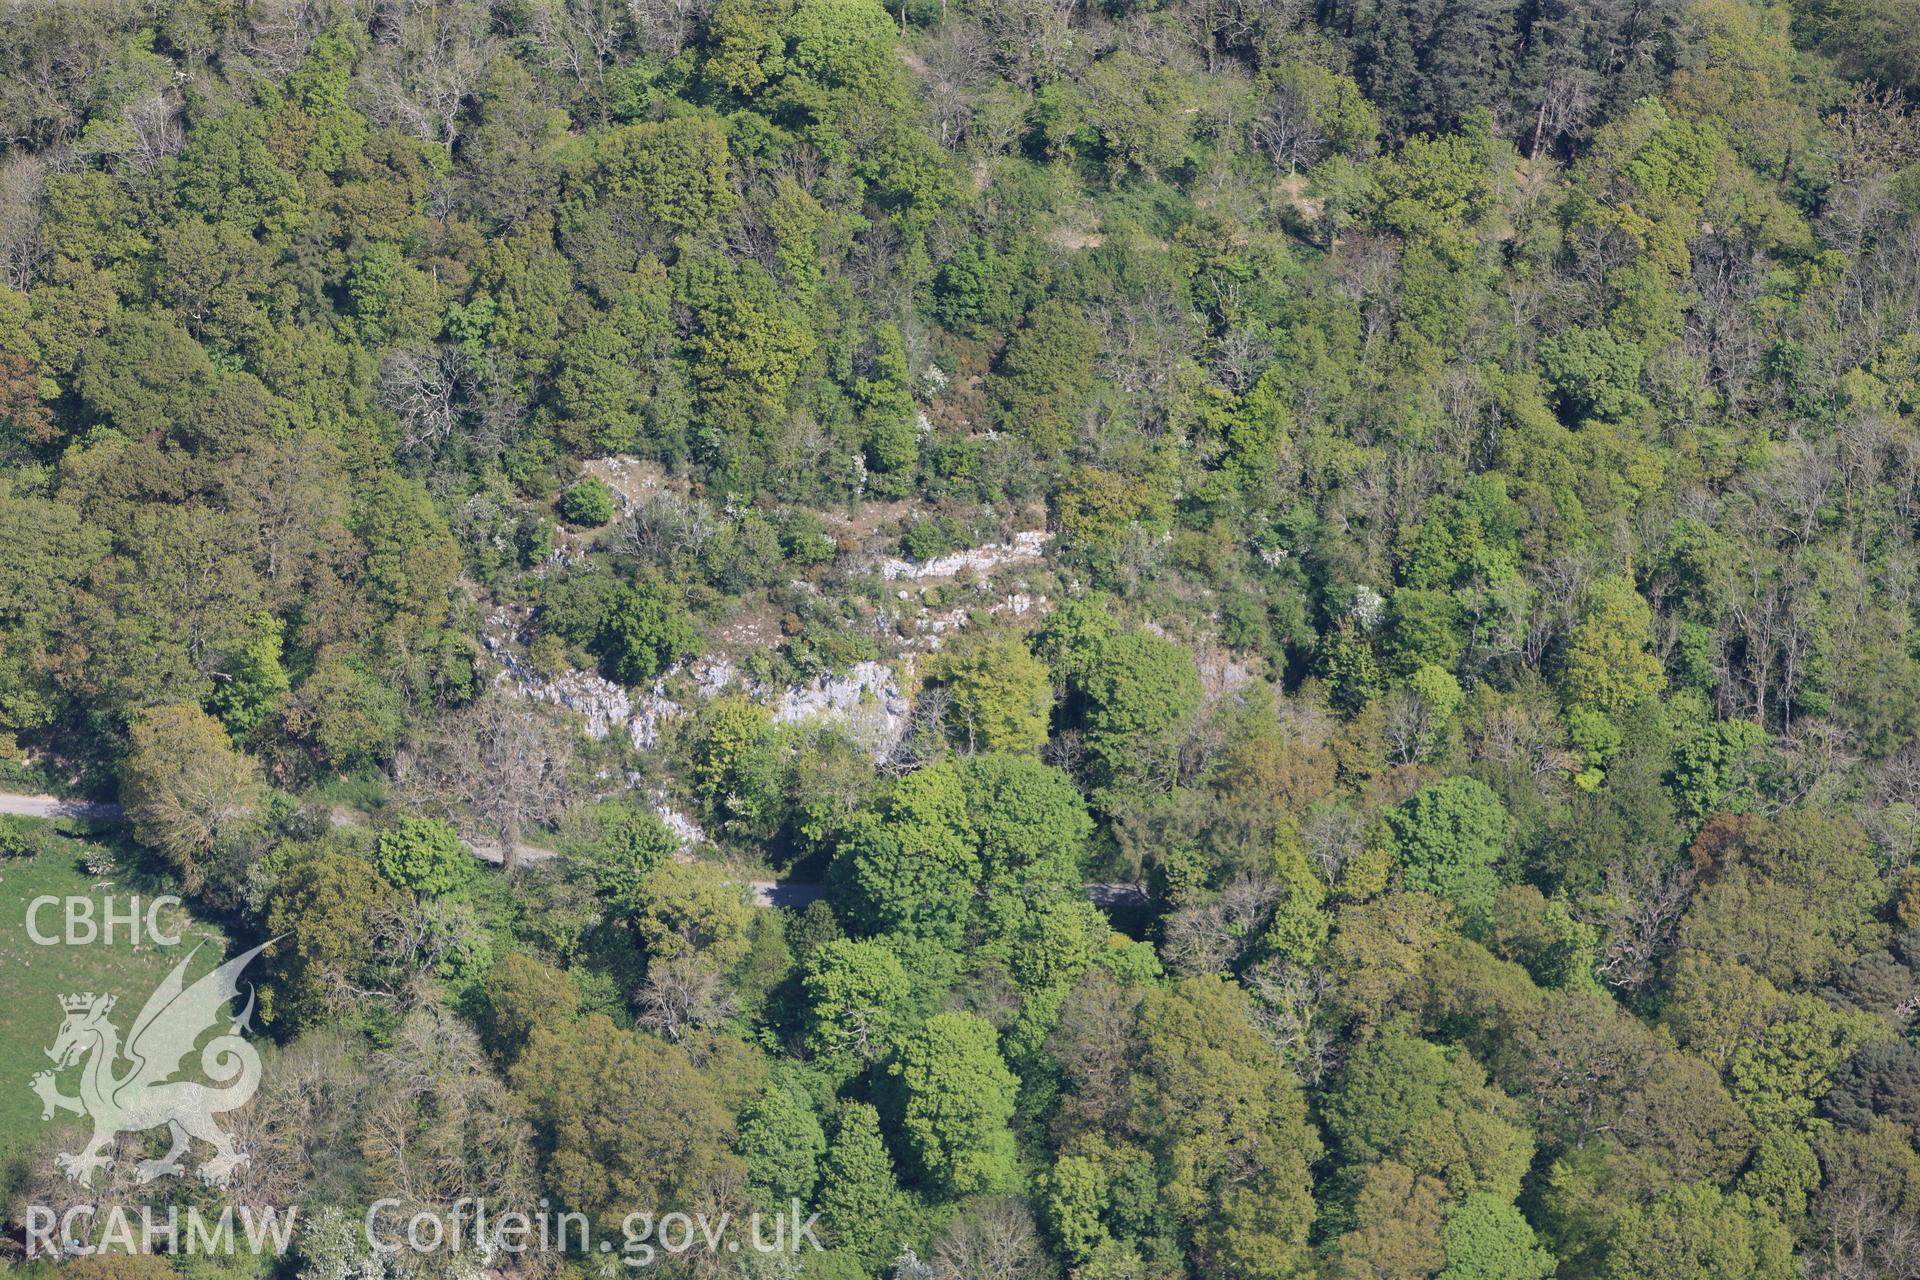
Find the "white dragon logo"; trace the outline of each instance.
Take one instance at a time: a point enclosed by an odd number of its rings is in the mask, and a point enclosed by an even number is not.
[[[250,990],[245,1010],[200,1051],[200,1070],[220,1088],[188,1080],[170,1081],[203,1033],[217,1024],[225,1006],[239,995],[238,975],[270,942],[238,956],[188,986],[184,977],[193,954],[178,963],[150,996],[131,1026],[123,1052],[118,1031],[107,1018],[116,1003],[114,996],[89,993],[61,997],[65,1018],[53,1046],[46,1051],[56,1068],[35,1074],[30,1085],[43,1103],[43,1120],[63,1109],[93,1118],[94,1136],[81,1152],[58,1154],[56,1164],[71,1180],[90,1186],[94,1171],[115,1163],[104,1151],[117,1134],[168,1126],[173,1144],[162,1159],[140,1161],[137,1177],[141,1184],[178,1171],[195,1137],[211,1145],[217,1153],[196,1168],[203,1181],[219,1187],[249,1158],[213,1120],[213,1115],[243,1106],[257,1090],[261,1073],[260,1056],[242,1036],[254,1007]],[[77,1098],[59,1093],[54,1074],[84,1060]],[[115,1074],[122,1056],[130,1063],[124,1073]]]

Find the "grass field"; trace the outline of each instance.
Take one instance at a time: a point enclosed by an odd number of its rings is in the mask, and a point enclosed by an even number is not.
[[[147,939],[129,940],[122,926],[110,945],[38,945],[30,939],[27,919],[30,903],[40,896],[93,898],[95,920],[102,919],[109,894],[123,914],[132,895],[140,894],[142,915],[154,895],[168,892],[166,884],[133,870],[116,871],[103,882],[88,874],[84,857],[101,843],[55,834],[52,823],[33,823],[47,835],[45,848],[35,859],[0,862],[0,1188],[7,1183],[7,1168],[31,1150],[47,1127],[41,1120],[39,1100],[29,1088],[32,1075],[51,1066],[43,1051],[54,1041],[63,1016],[58,999],[65,994],[90,991],[112,993],[120,999],[112,1020],[124,1030],[168,970],[198,944],[202,947],[190,970],[197,977],[223,958],[226,942],[218,930],[189,918],[181,908],[169,908],[156,918],[162,933],[181,937],[180,945],[161,947]],[[42,936],[63,934],[64,925],[60,907],[47,907],[37,917]],[[71,1093],[77,1072],[71,1069],[60,1077],[65,1091]],[[120,852],[122,866],[136,866],[131,850]]]

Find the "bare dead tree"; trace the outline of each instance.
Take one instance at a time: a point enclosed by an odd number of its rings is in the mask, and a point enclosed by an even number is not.
[[[569,76],[583,87],[595,85],[618,54],[629,8],[618,0],[562,0],[558,3],[536,6],[529,10],[524,36],[546,65]]]
[[[1893,869],[1904,870],[1912,866],[1920,844],[1920,748],[1910,744],[1873,766],[1868,774],[1867,793],[1867,824],[1877,843],[1888,852]]]
[[[35,155],[17,152],[0,165],[0,280],[15,290],[24,291],[37,279],[52,255],[41,234],[47,162]]]
[[[1100,369],[1136,406],[1141,421],[1164,427],[1180,373],[1192,351],[1197,317],[1169,293],[1157,291],[1142,297],[1125,297],[1095,309],[1094,317],[1102,331]]]
[[[1882,90],[1865,83],[1856,86],[1850,98],[1822,120],[1827,132],[1827,148],[1833,160],[1833,183],[1826,197],[1822,220],[1835,246],[1850,256],[1858,254],[1870,237],[1883,230],[1897,214],[1897,202],[1890,198],[1892,178],[1920,152],[1920,126],[1900,90]]]
[[[1511,703],[1497,706],[1482,717],[1481,723],[1469,735],[1469,745],[1474,759],[1495,762],[1513,778],[1525,777],[1538,780],[1568,773],[1576,768],[1575,756],[1564,746],[1563,733],[1552,712]]]
[[[1289,80],[1278,85],[1262,102],[1258,113],[1249,126],[1250,135],[1255,145],[1270,156],[1277,167],[1283,167],[1290,176],[1302,167],[1309,167],[1325,155],[1328,145],[1326,136],[1315,120],[1314,105],[1295,82]]]
[[[1023,1201],[1009,1197],[982,1200],[967,1206],[933,1243],[927,1262],[933,1280],[1041,1280],[1051,1273],[1051,1265],[1043,1248],[1032,1214]]]
[[[1278,905],[1280,888],[1270,877],[1244,870],[1212,898],[1180,907],[1167,919],[1160,948],[1169,967],[1180,973],[1191,975],[1227,972],[1260,935]]]
[[[1309,807],[1300,822],[1300,837],[1304,851],[1328,885],[1336,884],[1349,860],[1364,848],[1367,825],[1360,815],[1344,804],[1321,802]]]
[[[451,148],[462,134],[462,116],[486,73],[497,43],[489,32],[487,6],[469,3],[435,3],[431,0],[382,0],[374,27],[380,48],[378,69],[372,73],[368,114],[378,123],[394,127],[421,141]]]
[[[1392,690],[1383,701],[1382,733],[1388,748],[1389,759],[1398,764],[1412,764],[1427,753],[1434,741],[1435,727],[1430,709],[1425,700],[1410,689]]]
[[[508,870],[518,867],[526,828],[552,821],[564,808],[568,792],[567,777],[574,756],[571,735],[534,704],[496,689],[477,703],[441,718],[423,738],[395,760],[395,775],[405,797],[423,806],[472,815],[499,837]]]
[[[399,418],[401,432],[398,453],[433,452],[453,434],[460,418],[459,404],[473,383],[466,353],[451,344],[396,349],[382,360],[377,393],[381,404]]]
[[[712,0],[627,0],[628,17],[643,49],[662,58],[671,59],[685,49],[713,9]]]
[[[1160,948],[1162,956],[1169,969],[1184,976],[1226,973],[1239,951],[1239,943],[1228,934],[1223,912],[1217,902],[1187,904],[1175,910],[1167,919],[1163,927]]]
[[[1853,735],[1846,726],[1822,717],[1803,717],[1795,721],[1781,745],[1778,781],[1779,803],[1785,806],[1808,806],[1825,807],[1843,800],[1843,793],[1851,793],[1856,780],[1855,771],[1861,759]]]
[[[935,29],[921,51],[922,80],[926,89],[928,107],[936,137],[945,148],[958,148],[970,135],[972,123],[979,109],[981,93],[993,66],[992,51],[984,32],[976,25],[964,19],[948,20]]]
[[[615,531],[611,549],[618,555],[632,556],[643,564],[659,567],[669,566],[681,557],[698,557],[721,527],[721,519],[709,503],[699,499],[690,499],[671,492],[659,492],[640,502]]]
[[[1815,1242],[1801,1257],[1807,1280],[1909,1280],[1920,1275],[1920,1220],[1900,1209],[1886,1189],[1857,1183],[1823,1191],[1814,1204]]]
[[[1050,765],[1076,779],[1083,779],[1087,763],[1087,751],[1083,736],[1079,731],[1068,729],[1056,734],[1043,749],[1043,759]]]
[[[903,776],[943,757],[950,750],[947,735],[947,716],[952,703],[951,690],[944,685],[929,685],[921,690],[915,700],[903,733],[884,765],[886,771],[897,776]]]
[[[1272,362],[1273,352],[1270,343],[1247,327],[1238,325],[1228,331],[1215,345],[1211,369],[1223,387],[1237,395],[1249,389]]]
[[[240,47],[251,61],[270,78],[282,78],[299,68],[312,42],[333,18],[331,0],[254,0],[243,8],[245,20],[238,36]]]
[[[1630,991],[1639,989],[1655,976],[1659,964],[1670,948],[1697,881],[1697,874],[1689,864],[1660,860],[1657,855],[1645,851],[1611,866],[1605,874],[1606,902],[1598,921],[1608,935],[1597,969],[1609,984]]]
[[[513,1097],[494,1073],[470,1027],[442,1006],[427,1006],[406,1016],[390,1048],[376,1055],[372,1069],[379,1082],[361,1123],[360,1145],[374,1187],[409,1206],[429,1208],[473,1197],[523,1208],[532,1201],[534,1161],[530,1130]]]
[[[991,40],[998,63],[1019,87],[1026,88],[1061,71],[1073,41],[1071,21],[1078,0],[990,0],[973,8]]]
[[[653,962],[634,998],[637,1023],[678,1044],[691,1033],[720,1024],[733,1014],[734,1000],[721,976],[708,961],[693,955]]]
[[[225,1193],[239,1204],[257,1207],[291,1204],[311,1176],[317,1155],[352,1144],[352,1128],[363,1111],[369,1080],[345,1032],[331,1028],[304,1035],[272,1054],[255,1097],[227,1121],[237,1147],[248,1153],[248,1161],[235,1170]]]
[[[185,143],[185,131],[180,119],[181,102],[178,94],[157,90],[134,100],[122,109],[121,116],[126,139],[119,160],[136,174],[146,175],[158,168],[162,162],[180,153]]]
[[[1303,968],[1272,957],[1251,968],[1241,979],[1251,998],[1250,1015],[1257,1029],[1309,1085],[1318,1085],[1337,1067],[1339,1056],[1334,1032],[1316,1021],[1330,985],[1324,970]]]

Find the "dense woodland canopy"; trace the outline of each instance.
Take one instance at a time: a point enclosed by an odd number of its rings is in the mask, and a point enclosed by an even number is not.
[[[633,1209],[818,1208],[826,1253],[663,1260],[665,1271],[850,1280],[1722,1280],[1920,1276],[1920,117],[1920,20],[1903,0],[418,0],[41,0],[0,10],[0,737],[9,791],[64,787],[121,802],[155,872],[236,938],[270,937],[267,1084],[241,1123],[240,1201],[328,1206],[277,1270],[289,1280],[378,1279],[354,1232],[367,1203],[557,1205],[612,1225]],[[879,664],[902,723],[877,748],[860,715],[776,716],[783,697]],[[1045,553],[925,579],[921,567],[1043,528]],[[15,1203],[77,1194],[33,1160],[0,1178]],[[818,902],[756,909],[747,879],[823,886]],[[618,700],[613,722],[533,696],[566,687]],[[164,1280],[176,1264],[140,1260],[103,1275]],[[471,1276],[474,1257],[385,1264]],[[41,828],[17,825],[0,851],[30,857]],[[136,1197],[125,1160],[99,1194]]]

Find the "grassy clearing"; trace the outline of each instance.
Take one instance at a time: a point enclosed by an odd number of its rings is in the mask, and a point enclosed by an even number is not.
[[[0,1171],[28,1153],[46,1128],[40,1117],[40,1102],[28,1086],[33,1075],[51,1065],[43,1052],[53,1041],[62,1019],[59,997],[80,991],[111,992],[120,998],[113,1020],[124,1030],[151,992],[174,964],[199,945],[192,973],[203,973],[224,955],[227,940],[219,930],[190,918],[182,908],[169,908],[156,918],[162,933],[181,937],[179,946],[160,947],[144,937],[130,941],[122,925],[109,945],[37,945],[29,936],[27,916],[34,898],[91,897],[96,921],[103,919],[109,895],[123,914],[138,893],[143,916],[153,896],[170,892],[164,881],[128,868],[101,879],[88,874],[85,861],[89,851],[113,845],[59,834],[52,823],[34,823],[45,835],[45,846],[36,859],[0,862]],[[61,907],[42,909],[37,923],[42,936],[63,934]],[[118,849],[122,868],[138,867],[132,852]]]

